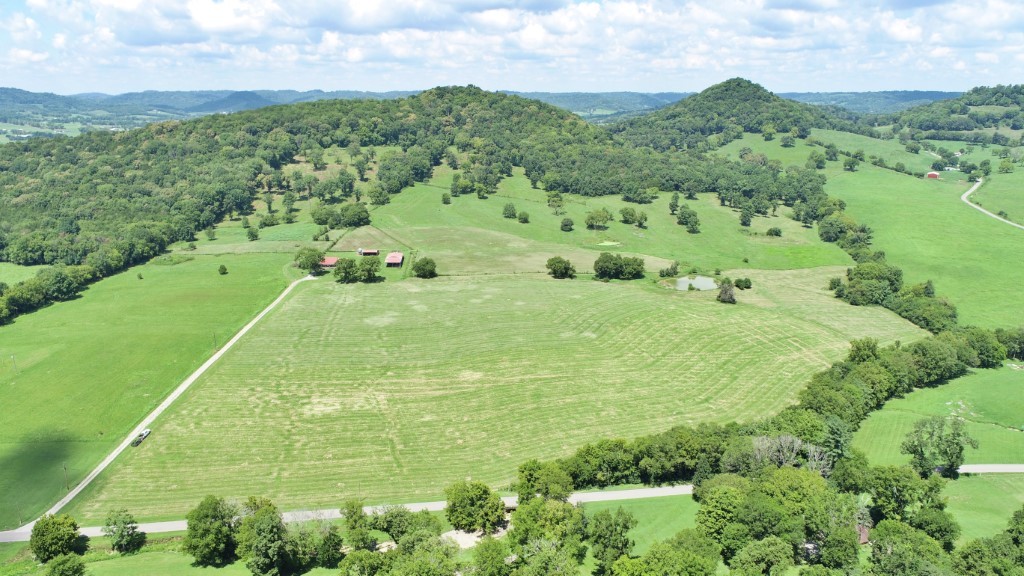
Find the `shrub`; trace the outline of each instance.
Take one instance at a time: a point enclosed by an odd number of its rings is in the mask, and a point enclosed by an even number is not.
[[[84,576],[86,572],[84,562],[81,557],[74,554],[64,554],[55,558],[49,563],[46,573],[47,576]]]
[[[218,269],[218,273],[221,275],[225,275],[229,272],[228,271],[225,265],[221,264]]]
[[[249,227],[247,230],[247,237],[249,241],[255,241],[259,239],[259,233],[257,229],[253,227]]]
[[[557,279],[570,279],[575,277],[576,270],[569,260],[557,256],[548,259],[546,265],[549,275]]]
[[[562,231],[567,232],[571,232],[573,229],[574,223],[572,219],[568,218],[564,218],[561,223],[560,227]]]
[[[443,205],[447,205],[451,204],[451,194],[446,192],[447,193],[443,193],[441,199],[442,199],[442,203]]]
[[[518,213],[513,203],[505,203],[503,210],[503,217],[507,219],[515,219]]]
[[[517,218],[520,223],[529,223],[529,215],[528,213],[524,211],[520,211],[518,214]]]
[[[659,276],[663,278],[674,277],[678,275],[679,271],[679,261],[674,261],[666,268],[659,270]]]
[[[416,260],[412,267],[412,270],[415,276],[421,278],[433,278],[437,276],[435,261],[429,258],[422,258]]]
[[[36,522],[31,533],[29,547],[39,561],[45,563],[59,556],[69,554],[73,551],[78,535],[78,524],[72,517],[66,514],[58,515],[45,515]]]
[[[767,235],[769,236],[776,237],[780,237],[782,236],[782,232],[780,228],[778,227],[772,227],[767,230]]]

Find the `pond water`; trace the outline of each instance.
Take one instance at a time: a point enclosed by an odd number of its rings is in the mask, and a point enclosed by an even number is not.
[[[691,284],[697,290],[713,290],[718,288],[714,278],[697,275],[692,278],[688,277],[684,277],[677,279],[676,286],[676,290],[688,290]]]

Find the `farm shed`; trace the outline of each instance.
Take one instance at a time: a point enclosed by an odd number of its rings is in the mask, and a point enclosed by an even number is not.
[[[404,261],[404,256],[402,252],[391,252],[386,256],[385,263],[387,267],[401,267]]]
[[[367,249],[359,248],[357,251],[358,254],[362,256],[374,256],[379,255],[379,249]]]
[[[937,171],[932,171],[927,173],[926,177],[930,179],[937,179],[941,176],[940,175]]]
[[[321,267],[330,268],[336,266],[339,258],[331,256],[326,256],[328,257],[324,257],[320,264]]]

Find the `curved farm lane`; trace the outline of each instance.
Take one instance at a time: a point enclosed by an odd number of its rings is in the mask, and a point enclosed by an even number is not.
[[[969,196],[975,192],[983,183],[983,179],[979,179],[972,187],[961,196],[961,200],[968,205],[995,219],[1020,229],[1024,229],[1024,225],[1018,224],[1004,218],[993,213],[970,201]]]
[[[578,492],[571,494],[568,500],[573,504],[624,500],[643,499],[692,494],[692,485],[687,485],[607,491],[585,492]],[[285,522],[297,522],[315,520],[332,520],[341,518],[340,511],[336,509],[330,509],[284,512],[282,515]],[[139,529],[147,533],[161,533],[187,530],[186,520],[171,521],[139,524]],[[31,525],[17,529],[0,533],[0,542],[8,542],[29,541]],[[408,504],[403,505],[411,511],[443,511],[446,506],[446,501],[434,501]],[[100,526],[84,527],[79,531],[84,535],[94,537],[103,536]],[[507,506],[514,506],[517,502],[517,496],[502,497]],[[363,509],[368,514],[378,513],[383,506],[368,506]]]
[[[180,384],[168,397],[140,422],[120,444],[68,494],[48,510],[44,514],[55,514],[65,506],[83,490],[119,456],[143,430],[151,424],[201,376],[227,352],[238,341],[267,314],[272,310],[301,282],[315,279],[311,275],[297,280],[288,285],[278,297],[248,323],[232,338]],[[27,540],[35,521],[16,529],[0,533],[0,542],[6,542]],[[17,538],[21,534],[25,538]]]

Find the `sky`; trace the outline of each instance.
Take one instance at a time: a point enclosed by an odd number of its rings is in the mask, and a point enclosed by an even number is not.
[[[1,0],[0,5],[0,86],[66,94],[89,92],[120,93],[147,90],[253,89],[414,90],[436,86],[473,84],[491,90],[568,92],[583,91],[692,92],[732,77],[746,77],[775,92],[907,90],[961,91],[978,86],[1024,82],[1024,3],[1019,0],[697,0],[689,1],[553,0]]]

